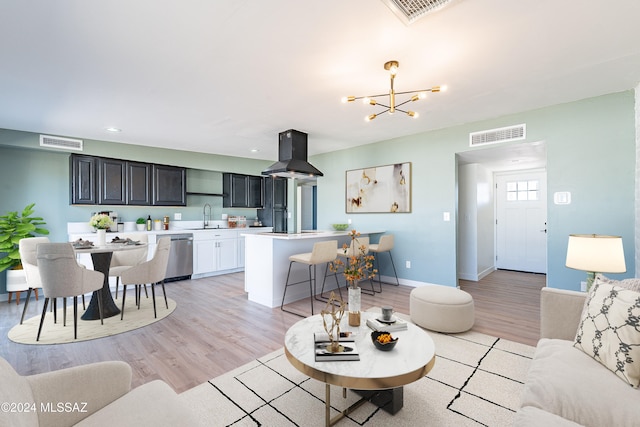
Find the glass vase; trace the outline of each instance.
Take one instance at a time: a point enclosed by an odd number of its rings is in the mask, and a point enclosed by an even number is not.
[[[361,318],[361,289],[357,286],[350,286],[348,289],[348,324],[351,326],[360,326]]]

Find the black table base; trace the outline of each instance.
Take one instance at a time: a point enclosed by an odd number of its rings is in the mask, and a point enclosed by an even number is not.
[[[98,292],[100,292],[102,296],[103,310],[103,317],[107,318],[115,316],[120,313],[120,309],[116,306],[111,293],[109,285],[109,270],[112,257],[112,252],[100,252],[98,253],[91,253],[94,269],[103,273],[104,277],[103,287],[99,290],[94,292],[88,307],[80,319],[85,320],[99,320],[100,318],[98,299]]]
[[[403,387],[380,390],[353,390],[354,392],[385,411],[393,415],[397,413],[403,406]]]

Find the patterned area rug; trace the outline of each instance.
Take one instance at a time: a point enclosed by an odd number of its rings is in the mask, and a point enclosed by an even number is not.
[[[420,425],[443,426],[511,426],[519,406],[521,390],[535,349],[529,346],[474,332],[451,335],[429,332],[435,343],[437,356],[435,366],[425,378],[404,387],[404,407],[394,416],[367,402],[338,423],[339,426],[416,426]],[[306,377],[291,365],[281,349],[183,393],[179,396],[201,418],[209,425],[222,426],[323,426],[325,422],[325,383]],[[348,391],[346,399],[342,397],[342,388],[331,386],[332,417],[359,399],[355,393]]]
[[[169,309],[165,307],[164,299],[161,294],[156,296],[157,318],[154,318],[152,299],[142,296],[140,310],[136,307],[134,298],[128,296],[123,320],[120,320],[120,314],[106,319],[103,326],[99,320],[86,321],[79,319],[83,312],[81,302],[79,302],[78,313],[78,325],[77,340],[73,336],[73,308],[70,304],[67,308],[67,325],[63,327],[63,320],[62,308],[57,309],[57,323],[53,323],[53,313],[47,312],[40,339],[36,341],[37,333],[41,315],[35,316],[13,327],[8,334],[8,338],[16,343],[27,344],[59,344],[90,340],[119,334],[143,327],[161,320],[171,314],[176,309],[176,302],[168,298]],[[116,300],[119,308],[122,300]]]

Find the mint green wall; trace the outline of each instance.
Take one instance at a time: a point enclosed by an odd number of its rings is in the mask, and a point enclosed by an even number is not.
[[[548,286],[578,290],[580,280],[584,280],[584,273],[564,267],[568,235],[574,232],[623,235],[628,273],[611,277],[631,277],[634,271],[634,197],[635,141],[634,96],[632,90],[532,111],[381,142],[313,157],[310,161],[326,175],[318,181],[318,228],[328,228],[330,224],[351,218],[355,229],[382,229],[395,234],[396,248],[393,252],[399,276],[404,279],[456,286],[456,153],[470,150],[467,136],[472,132],[523,123],[527,124],[527,142],[545,141],[547,148],[548,195]],[[412,212],[408,214],[345,214],[345,170],[412,161]],[[567,206],[553,205],[553,194],[557,191],[571,191],[573,204]],[[451,222],[443,222],[443,212],[451,212]],[[405,269],[405,260],[411,260],[411,269]],[[367,125],[384,126],[383,122],[373,122]],[[388,117],[384,120],[402,120],[402,117]]]
[[[327,229],[331,224],[351,218],[355,229],[383,229],[396,235],[394,254],[399,275],[402,279],[456,286],[456,153],[469,150],[468,137],[470,132],[527,123],[527,141],[545,141],[547,149],[548,195],[548,285],[554,287],[577,290],[585,274],[563,267],[568,235],[574,232],[623,235],[628,273],[612,277],[632,277],[634,270],[634,209],[635,129],[633,92],[628,91],[580,101],[386,141],[312,157],[310,161],[326,175],[318,181],[318,228]],[[0,211],[19,210],[29,203],[36,202],[37,213],[45,217],[54,240],[66,240],[66,222],[85,221],[96,207],[69,206],[68,195],[68,153],[42,150],[39,146],[38,134],[0,129]],[[412,161],[412,212],[407,214],[345,214],[344,191],[345,170]],[[96,141],[85,140],[85,154],[168,164],[212,171],[230,171],[257,175],[272,162]],[[198,197],[188,199],[188,208],[132,207],[112,207],[128,220],[149,214],[155,218],[182,211],[184,220],[201,219],[203,203],[210,202],[214,207],[214,216],[222,212],[220,199]],[[566,206],[553,205],[553,194],[557,191],[571,191],[573,204]],[[451,212],[451,222],[443,222],[443,212]],[[249,215],[246,210],[238,210],[229,214]],[[384,120],[403,120],[399,115]],[[376,122],[367,125],[384,126],[384,122]],[[411,269],[404,268],[407,260],[411,261]],[[1,281],[0,292],[5,288]]]

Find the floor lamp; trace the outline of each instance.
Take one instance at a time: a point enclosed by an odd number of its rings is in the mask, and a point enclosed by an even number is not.
[[[569,236],[566,260],[566,267],[587,272],[587,290],[588,292],[594,280],[596,273],[625,273],[626,269],[622,239],[620,236],[616,236],[589,234],[573,234]]]

